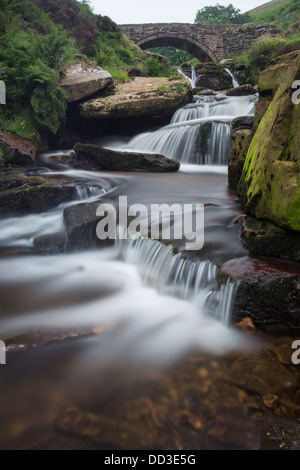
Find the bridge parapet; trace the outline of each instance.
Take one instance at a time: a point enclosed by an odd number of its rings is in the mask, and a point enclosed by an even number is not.
[[[161,46],[171,46],[180,48],[189,52],[202,61],[213,61],[229,55],[234,55],[241,54],[248,50],[258,39],[267,36],[274,36],[278,34],[279,30],[275,27],[266,23],[258,25],[254,24],[236,25],[211,25],[178,23],[161,23],[157,24],[144,24],[120,25],[126,36],[138,45],[143,49]]]

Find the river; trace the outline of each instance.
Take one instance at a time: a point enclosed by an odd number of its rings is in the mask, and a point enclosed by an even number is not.
[[[230,282],[221,285],[216,274],[220,265],[230,259],[248,255],[240,240],[238,220],[242,213],[241,206],[227,187],[227,169],[233,118],[253,114],[256,97],[198,96],[193,103],[177,111],[169,125],[159,130],[138,135],[129,140],[109,137],[98,142],[106,147],[147,152],[158,152],[183,162],[178,174],[102,173],[77,170],[62,164],[55,168],[50,162],[54,153],[42,155],[38,172],[47,176],[59,174],[77,184],[77,199],[45,213],[0,219],[0,247],[13,247],[25,253],[0,259],[1,337],[7,343],[7,366],[1,370],[1,439],[3,448],[189,449],[194,448],[254,448],[257,441],[257,431],[245,410],[242,392],[227,382],[230,366],[240,355],[259,348],[259,343],[230,326],[230,314],[236,286]],[[186,252],[184,240],[117,240],[109,246],[96,250],[89,246],[87,233],[79,232],[77,246],[71,249],[66,240],[65,253],[48,256],[34,255],[35,242],[40,236],[65,235],[66,212],[95,203],[117,202],[119,196],[127,196],[129,204],[205,204],[204,248],[198,252]]]

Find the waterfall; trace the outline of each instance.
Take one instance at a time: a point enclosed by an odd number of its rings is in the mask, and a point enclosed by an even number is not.
[[[236,88],[240,86],[240,85],[237,79],[234,74],[229,70],[231,69],[225,68],[225,71],[231,76],[232,80],[232,84],[234,88]]]
[[[258,97],[254,96],[230,97],[210,97],[208,101],[206,96],[199,98],[196,103],[192,103],[181,108],[174,113],[171,123],[183,122],[196,119],[208,118],[214,116],[218,117],[227,116],[234,117],[250,115],[254,115],[255,107],[255,103]]]
[[[190,76],[185,74],[182,69],[181,67],[177,67],[176,70],[179,74],[183,75],[184,77],[188,79],[193,89],[196,88],[197,80],[197,75],[195,67],[191,67],[191,74]]]
[[[160,242],[149,239],[144,239],[140,238],[135,240],[117,241],[117,246],[119,251],[119,255],[125,262],[136,265],[140,275],[145,284],[156,289],[161,294],[168,295],[192,302],[199,310],[199,312],[204,313],[215,318],[225,325],[229,324],[236,286],[236,285],[228,280],[226,284],[218,285],[216,280],[217,272],[217,266],[208,260],[202,261],[193,261],[183,258],[181,253],[175,254],[172,245],[167,246]]]
[[[208,119],[200,119],[193,121],[188,121],[170,125],[152,133],[147,133],[139,135],[131,140],[128,144],[128,148],[137,151],[152,153],[158,153],[177,160],[183,163],[192,164],[198,164],[223,165],[227,164],[228,158],[230,152],[231,132],[231,122],[230,118],[225,118],[225,122],[219,121],[212,118]]]
[[[156,131],[137,135],[124,145],[124,142],[105,144],[108,148],[117,148],[122,151],[132,151],[161,154],[185,164],[210,165],[227,165],[231,147],[232,121],[238,116],[253,116],[258,95],[235,97],[229,97],[222,95],[210,96],[199,97],[195,103],[189,104],[176,111],[170,124]]]

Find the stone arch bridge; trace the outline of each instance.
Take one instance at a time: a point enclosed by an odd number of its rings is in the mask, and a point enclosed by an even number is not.
[[[258,25],[254,24],[236,25],[210,25],[178,23],[162,23],[158,24],[122,25],[120,26],[127,37],[143,49],[165,46],[169,46],[178,48],[187,51],[202,62],[214,61],[230,55],[241,54],[247,50],[260,38],[267,36],[275,36],[278,32],[277,28],[266,23]]]

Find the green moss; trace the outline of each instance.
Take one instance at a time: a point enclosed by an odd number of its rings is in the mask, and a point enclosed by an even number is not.
[[[165,85],[162,85],[158,87],[157,90],[162,92],[163,93],[167,93],[171,91],[171,88]]]
[[[285,79],[282,83],[261,122],[252,141],[249,149],[238,189],[239,196],[246,210],[257,218],[268,219],[283,228],[300,231],[300,156],[299,152],[300,140],[298,129],[300,125],[300,108],[292,103],[290,85],[300,74],[300,56],[289,69]]]

